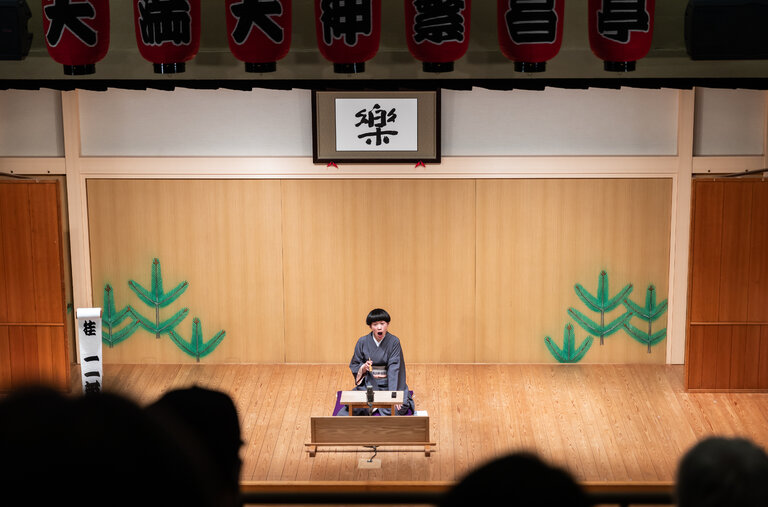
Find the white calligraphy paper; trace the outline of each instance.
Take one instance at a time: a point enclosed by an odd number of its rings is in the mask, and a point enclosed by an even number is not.
[[[418,151],[418,102],[416,98],[393,99],[383,98],[341,98],[335,100],[336,142],[336,151]]]

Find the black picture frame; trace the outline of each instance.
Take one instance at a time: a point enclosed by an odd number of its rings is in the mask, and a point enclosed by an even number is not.
[[[312,130],[313,160],[314,164],[343,163],[440,163],[440,89],[433,90],[391,91],[340,91],[312,90]],[[417,149],[406,151],[381,151],[369,150],[337,151],[336,101],[340,98],[391,99],[417,98]]]

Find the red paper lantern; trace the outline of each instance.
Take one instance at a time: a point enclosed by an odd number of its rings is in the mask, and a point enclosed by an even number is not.
[[[109,0],[42,0],[42,14],[46,45],[50,56],[57,62],[63,64],[65,75],[81,75],[95,73],[95,63],[101,60],[107,53],[110,40]]]
[[[246,72],[272,72],[276,70],[276,62],[284,57],[288,53],[291,41],[291,29],[292,9],[291,0],[225,0],[226,19],[229,47],[234,56],[245,63]]]
[[[405,19],[407,44],[410,52],[418,60],[422,61],[423,71],[428,72],[448,72],[453,71],[455,61],[461,58],[467,51],[469,39],[471,0],[405,0]]]
[[[134,0],[134,16],[137,44],[142,57],[153,63],[154,73],[179,73],[185,71],[185,62],[192,59],[198,52],[200,41],[200,0]]]
[[[525,0],[498,0],[497,12],[498,37],[501,50],[506,57],[515,62],[514,66],[516,72],[543,72],[546,68],[546,61],[552,59],[559,52],[562,42],[565,0],[543,0],[536,2]]]
[[[378,50],[381,30],[381,0],[315,0],[315,18],[318,47],[322,55],[333,64],[335,73],[351,73],[364,72],[364,62],[374,57]]]
[[[646,56],[650,48],[652,40],[655,5],[655,0],[636,0],[632,1],[608,0],[589,0],[588,9],[588,25],[590,45],[593,53],[604,61],[604,67],[606,71],[626,72],[635,70],[636,61]]]

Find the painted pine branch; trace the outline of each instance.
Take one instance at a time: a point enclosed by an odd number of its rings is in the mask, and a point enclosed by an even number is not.
[[[667,301],[666,299],[657,305],[656,302],[656,291],[654,285],[650,284],[646,292],[645,306],[641,307],[629,299],[625,299],[623,302],[627,309],[631,311],[637,316],[647,321],[656,321],[667,309]]]
[[[136,311],[132,309],[133,315],[144,329],[153,334],[158,338],[162,335],[170,332],[180,323],[184,320],[189,313],[189,309],[185,307],[180,310],[168,319],[162,322],[153,322]]]
[[[575,350],[575,338],[573,326],[570,323],[565,326],[563,336],[563,345],[562,349],[548,336],[545,337],[545,344],[550,352],[557,361],[561,363],[575,363],[581,360],[592,345],[593,340],[593,336],[587,336],[578,348]]]
[[[619,306],[629,295],[633,289],[632,283],[628,284],[614,296],[610,298],[608,273],[604,270],[599,273],[597,295],[592,295],[580,284],[575,284],[575,291],[580,300],[591,310],[601,315],[599,324],[574,308],[569,308],[568,313],[584,330],[599,337],[601,346],[604,344],[604,338],[616,332],[625,323],[633,316],[630,310],[611,322],[605,324],[605,315]]]
[[[103,302],[102,333],[102,342],[111,348],[115,345],[127,339],[139,327],[139,322],[134,319],[120,330],[114,329],[118,326],[130,315],[132,315],[132,308],[128,305],[118,312],[115,307],[113,289],[109,284],[106,284],[104,289]]]
[[[192,336],[189,342],[185,340],[172,329],[168,332],[172,341],[183,351],[189,355],[196,358],[197,362],[203,357],[211,353],[221,342],[225,336],[225,331],[221,330],[209,340],[207,342],[203,340],[202,326],[199,318],[194,317],[192,327]]]
[[[634,339],[640,343],[647,345],[647,351],[650,355],[652,346],[657,344],[663,340],[666,336],[666,328],[654,333],[649,328],[649,331],[643,331],[630,324],[624,324],[625,331]]]
[[[143,302],[155,310],[155,321],[154,325],[146,325],[147,318],[142,317],[142,327],[149,330],[150,328],[159,329],[165,328],[160,321],[160,309],[167,306],[181,296],[188,286],[188,282],[183,281],[172,290],[168,292],[164,292],[160,261],[154,257],[151,270],[151,289],[147,289],[134,280],[130,280],[128,284],[131,289]],[[156,338],[160,339],[161,332],[156,330]],[[138,312],[133,312],[138,317]]]
[[[623,301],[625,307],[637,317],[647,323],[647,332],[643,331],[629,323],[623,325],[626,332],[633,338],[639,342],[647,345],[647,351],[650,355],[652,346],[658,343],[666,337],[666,328],[656,332],[653,331],[652,323],[660,317],[667,309],[667,299],[656,305],[656,292],[655,287],[651,284],[646,290],[645,306],[641,307],[628,298]]]
[[[110,348],[119,343],[125,340],[133,334],[135,330],[139,328],[140,324],[137,320],[132,320],[128,325],[117,331],[111,331],[110,342],[103,341],[108,344]]]
[[[608,324],[598,324],[582,313],[574,308],[569,308],[567,312],[571,318],[581,326],[586,332],[598,336],[602,339],[613,334],[621,328],[623,324],[629,320],[632,316],[632,312],[626,312],[619,317]]]

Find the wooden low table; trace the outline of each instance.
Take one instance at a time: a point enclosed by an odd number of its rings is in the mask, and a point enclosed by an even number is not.
[[[430,440],[429,425],[429,416],[372,417],[316,416],[311,418],[311,442],[304,444],[308,449],[310,457],[314,457],[319,446],[424,446],[425,456],[430,456],[430,448],[437,444]]]
[[[394,405],[403,405],[403,391],[373,391],[374,399],[372,405],[373,408],[391,408],[391,415],[397,415]],[[356,408],[369,408],[366,391],[354,390],[352,391],[342,391],[339,402],[343,405],[346,405],[349,411],[349,415],[353,415]]]

